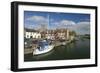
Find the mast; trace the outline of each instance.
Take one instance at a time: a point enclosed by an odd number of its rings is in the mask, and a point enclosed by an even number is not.
[[[48,21],[47,26],[49,29],[49,13],[48,16]]]

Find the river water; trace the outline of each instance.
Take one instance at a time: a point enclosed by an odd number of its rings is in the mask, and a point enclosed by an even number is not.
[[[89,59],[90,57],[90,39],[88,39],[80,40],[82,39],[75,41],[68,44],[55,47],[53,50],[45,54],[40,55],[36,56],[31,55],[33,54],[24,55],[24,61],[28,62],[29,61],[40,61],[55,60],[61,60],[76,59]]]

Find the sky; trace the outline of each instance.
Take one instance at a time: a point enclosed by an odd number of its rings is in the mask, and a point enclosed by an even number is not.
[[[76,13],[68,13],[54,12],[44,12],[30,11],[24,11],[24,26],[25,28],[36,29],[40,28],[40,25],[43,24],[47,25],[47,28],[50,29],[63,28],[67,28],[67,29],[76,31],[78,34],[89,34],[90,32],[90,14]]]

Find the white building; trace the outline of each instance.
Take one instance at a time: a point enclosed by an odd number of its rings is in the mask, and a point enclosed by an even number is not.
[[[54,34],[46,34],[46,38],[48,39],[55,40],[55,38]]]
[[[41,38],[41,34],[37,32],[25,32],[25,37],[28,38],[32,38],[37,39]]]

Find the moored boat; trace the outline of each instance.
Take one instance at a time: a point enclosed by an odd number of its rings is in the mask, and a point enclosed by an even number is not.
[[[54,48],[54,45],[49,43],[47,40],[43,40],[39,42],[38,45],[39,45],[35,50],[34,48],[33,55],[38,55],[46,53],[50,51]]]

